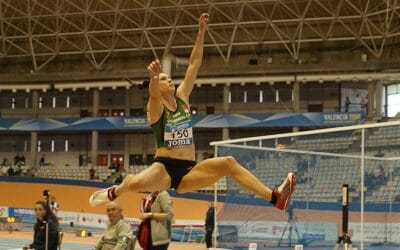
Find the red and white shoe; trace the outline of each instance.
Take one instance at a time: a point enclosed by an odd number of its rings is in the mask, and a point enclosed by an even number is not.
[[[104,189],[94,192],[91,196],[89,200],[89,204],[93,207],[112,201],[116,199],[115,190],[118,185],[114,185],[114,186]]]
[[[274,189],[273,191],[273,195],[276,196],[276,201],[274,205],[277,208],[281,210],[285,210],[288,208],[293,191],[294,192],[296,184],[296,178],[294,174],[295,173],[290,172],[280,186]]]

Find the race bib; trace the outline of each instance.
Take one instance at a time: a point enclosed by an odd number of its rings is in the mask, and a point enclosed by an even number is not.
[[[164,146],[169,147],[174,147],[192,145],[193,143],[193,136],[192,125],[191,121],[180,122],[182,123],[172,124],[166,124],[164,132]]]

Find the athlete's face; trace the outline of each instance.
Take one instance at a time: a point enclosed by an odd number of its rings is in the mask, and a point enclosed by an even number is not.
[[[172,80],[169,76],[169,75],[164,73],[160,73],[159,77],[159,81],[160,91],[162,94],[174,94],[175,90],[175,86]]]

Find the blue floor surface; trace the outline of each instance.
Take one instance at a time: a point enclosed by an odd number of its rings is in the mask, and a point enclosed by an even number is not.
[[[0,238],[0,250],[19,249],[21,249],[23,245],[25,245],[31,243],[29,240],[23,239],[16,239]],[[62,246],[61,250],[89,250],[93,249],[93,246],[88,244],[70,243],[63,243]]]

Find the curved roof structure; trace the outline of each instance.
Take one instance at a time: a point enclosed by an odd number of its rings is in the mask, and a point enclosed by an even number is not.
[[[0,82],[4,82],[12,72],[17,82],[25,82],[36,77],[20,76],[26,74],[42,74],[37,80],[55,80],[42,75],[58,73],[61,79],[71,76],[71,80],[89,79],[76,73],[69,64],[78,61],[95,71],[108,71],[106,78],[121,77],[118,70],[112,67],[114,61],[127,57],[148,62],[148,58],[161,57],[170,54],[187,57],[193,45],[197,30],[197,19],[202,12],[208,12],[211,16],[205,44],[205,56],[212,57],[215,62],[228,64],[232,63],[232,58],[241,55],[264,55],[268,57],[278,53],[294,64],[305,61],[322,60],[309,54],[340,50],[344,53],[357,49],[366,53],[369,57],[380,63],[384,63],[393,58],[393,48],[398,46],[400,34],[400,5],[399,1],[383,0],[234,0],[137,0],[133,1],[119,0],[0,0],[0,63],[4,66],[0,76]],[[381,69],[391,68],[394,64],[386,63]],[[57,69],[51,68],[58,64]],[[133,77],[140,76],[132,73]]]

